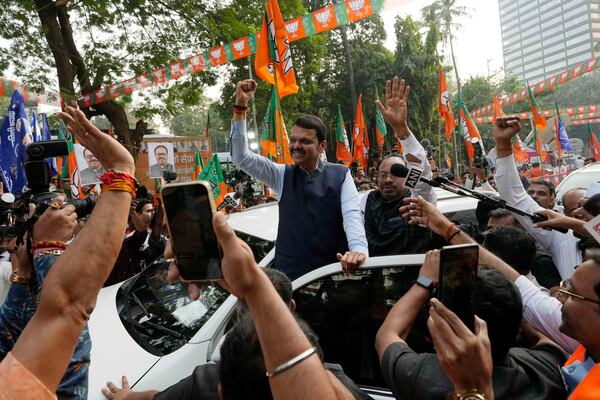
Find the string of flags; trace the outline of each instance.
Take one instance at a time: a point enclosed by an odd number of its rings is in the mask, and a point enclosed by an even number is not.
[[[561,114],[565,114],[570,116],[575,124],[580,120],[586,120],[592,118],[600,117],[600,104],[589,104],[587,105],[571,106],[559,108]],[[521,112],[509,114],[507,116],[518,118],[521,120],[526,120],[530,119],[532,115],[531,112]],[[494,119],[493,115],[474,118],[477,123],[493,123]],[[553,117],[556,112],[552,109],[543,109],[541,111],[544,117],[549,118]]]
[[[567,68],[560,73],[554,75],[548,79],[544,79],[535,84],[529,85],[530,90],[536,94],[547,92],[553,89],[555,86],[560,85],[586,74],[593,72],[596,68],[596,66],[600,66],[598,62],[598,57],[593,57],[586,61]],[[501,99],[502,106],[509,106],[527,98],[528,95],[527,88],[523,88]],[[488,105],[477,109],[471,114],[475,117],[479,117],[492,112],[493,104]]]

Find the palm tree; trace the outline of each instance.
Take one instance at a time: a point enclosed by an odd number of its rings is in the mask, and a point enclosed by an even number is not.
[[[426,23],[435,21],[439,27],[443,43],[448,42],[450,45],[451,55],[456,76],[459,94],[461,87],[455,57],[453,46],[453,32],[462,29],[462,25],[456,22],[456,19],[470,15],[466,7],[457,5],[457,0],[435,0],[431,5],[427,6],[422,9],[422,18]]]

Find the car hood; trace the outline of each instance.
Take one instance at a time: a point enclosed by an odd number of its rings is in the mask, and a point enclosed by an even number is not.
[[[96,306],[88,323],[92,342],[88,400],[105,400],[100,389],[105,386],[107,381],[115,382],[119,386],[123,375],[127,376],[131,385],[135,384],[160,358],[145,351],[132,339],[121,322],[116,305],[116,299],[117,293],[123,282],[101,290],[97,298]],[[126,371],[119,367],[127,365]]]

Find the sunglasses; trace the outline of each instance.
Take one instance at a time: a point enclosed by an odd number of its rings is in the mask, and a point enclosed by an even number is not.
[[[572,292],[568,289],[570,286],[570,280],[568,279],[560,282],[560,285],[558,291],[562,298],[562,300],[565,300],[569,297],[571,297],[590,302],[595,304],[600,305],[600,301],[598,300],[590,299],[580,295]]]

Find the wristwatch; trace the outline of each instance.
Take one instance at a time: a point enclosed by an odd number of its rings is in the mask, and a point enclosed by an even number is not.
[[[420,275],[414,283],[430,291],[431,292],[434,288],[432,279],[422,275]]]

